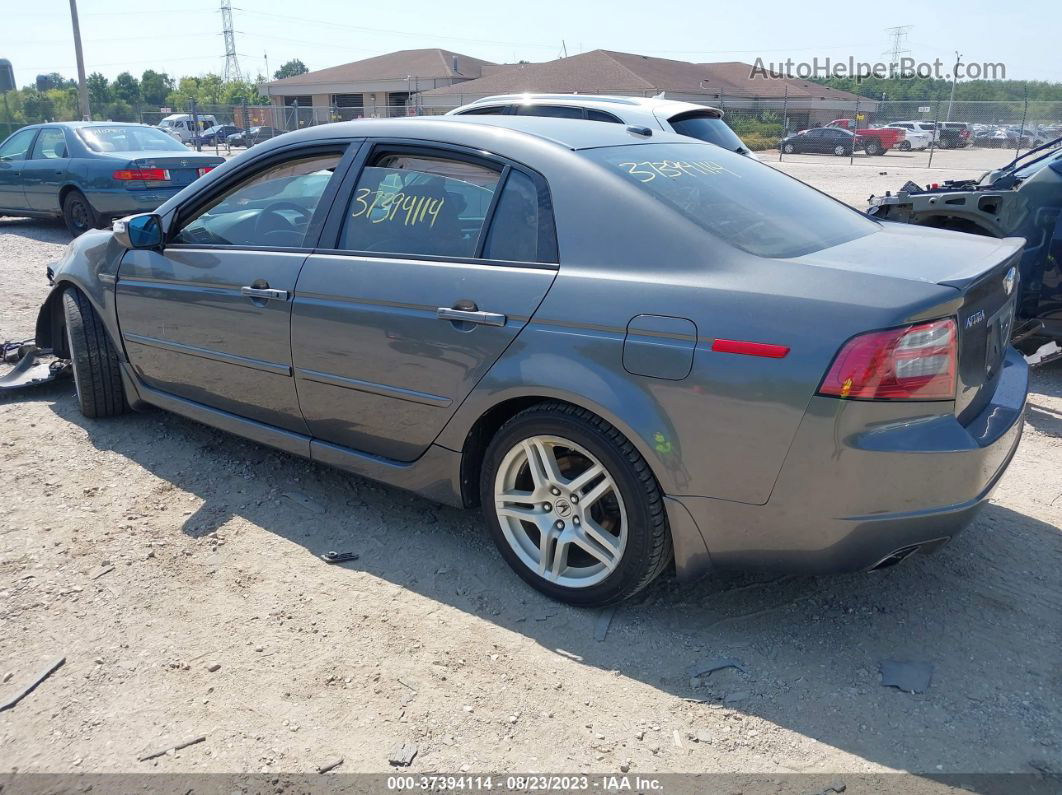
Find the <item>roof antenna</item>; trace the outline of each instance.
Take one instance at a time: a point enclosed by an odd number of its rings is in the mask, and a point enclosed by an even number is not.
[[[566,58],[568,57],[568,53],[565,41],[562,38],[562,43],[563,57]]]

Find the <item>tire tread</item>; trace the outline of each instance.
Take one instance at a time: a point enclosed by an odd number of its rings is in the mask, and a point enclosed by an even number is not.
[[[77,288],[70,288],[63,295],[64,310],[70,343],[70,357],[77,374],[79,407],[82,413],[89,418],[115,417],[128,411],[118,358],[101,319],[87,298]]]

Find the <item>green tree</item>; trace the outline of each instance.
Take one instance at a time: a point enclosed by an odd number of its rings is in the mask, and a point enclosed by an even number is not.
[[[140,81],[128,72],[122,72],[116,77],[112,86],[112,93],[114,99],[128,104],[132,106],[136,106],[140,103],[142,98]]]
[[[143,72],[140,83],[142,98],[146,104],[157,107],[165,104],[168,95],[174,90],[175,86],[173,79],[169,77],[167,73],[161,73],[148,69]]]
[[[300,59],[292,59],[282,65],[274,74],[274,79],[278,80],[306,73],[310,71]]]
[[[100,73],[94,72],[88,76],[86,81],[90,97],[90,101],[92,105],[103,105],[110,101],[111,97],[111,92],[108,79]]]

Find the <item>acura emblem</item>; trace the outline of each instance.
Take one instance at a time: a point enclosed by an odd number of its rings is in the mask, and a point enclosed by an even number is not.
[[[1011,267],[1006,274],[1003,281],[1003,288],[1006,295],[1009,295],[1013,292],[1017,277],[1016,269],[1015,267]]]

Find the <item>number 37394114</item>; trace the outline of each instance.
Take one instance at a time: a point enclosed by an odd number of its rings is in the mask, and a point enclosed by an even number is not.
[[[408,195],[403,192],[383,189],[359,188],[356,192],[351,214],[352,218],[366,216],[371,223],[399,222],[407,226],[423,224],[433,227],[445,202],[444,198],[435,199],[425,196]]]

